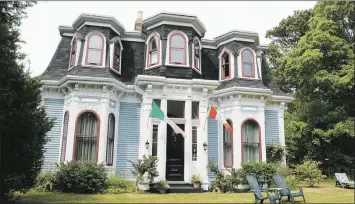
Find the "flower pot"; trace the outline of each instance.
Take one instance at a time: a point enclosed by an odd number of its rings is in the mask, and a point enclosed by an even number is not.
[[[193,183],[194,188],[201,188],[201,183]]]
[[[161,194],[165,194],[166,193],[166,189],[159,189],[159,193]]]

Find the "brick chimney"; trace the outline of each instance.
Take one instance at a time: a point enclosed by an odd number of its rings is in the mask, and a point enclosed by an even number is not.
[[[135,23],[135,31],[141,32],[142,30],[142,16],[143,12],[142,11],[138,11],[137,14],[136,20]]]

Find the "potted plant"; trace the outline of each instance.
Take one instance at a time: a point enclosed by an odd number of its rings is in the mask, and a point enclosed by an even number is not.
[[[202,183],[201,179],[199,175],[193,175],[190,180],[190,183],[193,184],[194,188],[201,188],[201,183]]]
[[[168,181],[166,180],[161,180],[157,183],[156,187],[157,191],[159,191],[160,194],[165,194],[167,189],[169,189]]]

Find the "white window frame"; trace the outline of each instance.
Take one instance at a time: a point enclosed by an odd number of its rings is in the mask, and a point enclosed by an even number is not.
[[[75,34],[72,39],[70,45],[71,45],[69,59],[69,63],[68,67],[69,66],[68,70],[72,69],[73,67],[78,65],[79,56],[81,47],[81,41],[77,36],[77,34]],[[75,39],[76,41],[76,51],[74,64],[75,65],[71,66],[71,60],[72,56],[71,51],[72,53],[72,48],[74,40]]]
[[[88,33],[85,38],[85,43],[82,58],[82,66],[85,67],[99,68],[103,68],[106,67],[106,39],[104,35],[100,32],[98,31],[95,31]],[[90,36],[94,33],[100,34],[103,37],[104,41],[102,60],[102,65],[86,65],[86,60],[88,41],[89,36]]]
[[[121,71],[122,67],[121,65],[122,59],[122,50],[124,49],[122,45],[121,40],[122,39],[118,38],[114,41],[112,43],[111,41],[109,45],[110,53],[110,69],[116,73],[119,74],[121,74],[122,70]],[[113,68],[114,62],[114,58],[115,44],[118,43],[120,47],[120,58],[119,67],[119,71],[117,71],[117,70]]]
[[[238,64],[238,75],[240,78],[251,79],[258,79],[259,77],[258,75],[261,73],[260,66],[259,68],[258,63],[254,49],[253,49],[249,47],[242,47],[244,48],[240,49],[238,59],[237,58]],[[243,51],[247,49],[251,51],[253,55],[254,67],[254,73],[255,73],[254,77],[243,77],[243,70],[242,53]],[[259,70],[259,74],[258,73]]]
[[[168,66],[178,67],[185,68],[190,68],[189,55],[189,40],[187,36],[184,32],[175,30],[172,30],[167,37],[166,54],[165,61],[165,65]],[[185,51],[186,61],[186,65],[180,64],[171,64],[170,61],[170,39],[173,34],[175,34],[178,33],[182,35],[185,39],[185,45],[186,49]]]
[[[162,42],[159,33],[155,32],[153,32],[148,38],[146,42],[146,54],[145,69],[152,69],[158,67],[162,65]],[[154,65],[149,66],[149,56],[150,58],[149,51],[149,44],[151,40],[153,37],[157,37],[159,39],[156,42],[158,43],[157,47],[158,51],[158,63]]]
[[[202,59],[201,55],[202,51],[201,53],[202,48],[201,41],[200,42],[199,38],[195,37],[193,40],[192,45],[192,68],[200,74],[202,73],[202,61],[201,57]],[[197,40],[199,44],[199,69],[195,68],[195,45],[194,41]]]
[[[235,61],[234,59],[234,55],[229,49],[225,48],[221,51],[221,52],[218,57],[219,63],[218,61],[219,65],[219,81],[227,81],[233,79],[235,77],[235,73],[233,72],[235,72],[234,61]],[[231,69],[230,70],[231,73],[229,74],[232,76],[226,79],[222,79],[222,74],[221,76],[222,67],[221,60],[222,56],[227,52],[230,57],[230,63],[229,61]]]

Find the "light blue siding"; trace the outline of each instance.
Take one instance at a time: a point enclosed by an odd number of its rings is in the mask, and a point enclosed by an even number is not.
[[[120,102],[119,114],[118,127],[117,147],[116,172],[117,176],[124,178],[134,178],[130,170],[132,166],[128,160],[135,161],[137,160],[139,153],[139,148],[140,126],[140,117],[141,103],[132,103]]]
[[[44,106],[48,117],[53,118],[55,119],[53,128],[47,133],[48,138],[49,136],[49,141],[45,144],[44,161],[43,168],[42,166],[42,171],[47,172],[54,172],[56,168],[56,164],[55,163],[59,162],[60,143],[62,130],[63,111],[64,103],[64,99],[60,99],[44,98],[43,103],[44,101]]]
[[[217,164],[219,163],[218,158],[218,121],[213,119],[208,118],[208,130],[207,128],[208,134],[208,160],[214,160],[215,164],[219,165]],[[208,174],[209,180],[210,180],[215,178],[215,174],[209,171],[208,170]]]
[[[278,110],[265,110],[265,126],[266,142],[267,144],[274,143],[279,143],[279,129],[278,114]]]

